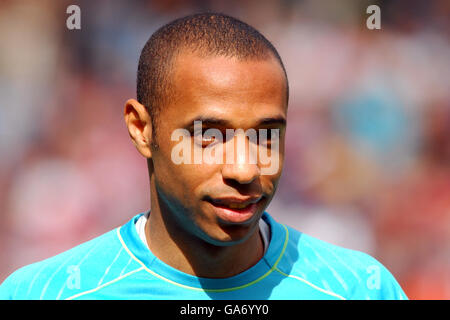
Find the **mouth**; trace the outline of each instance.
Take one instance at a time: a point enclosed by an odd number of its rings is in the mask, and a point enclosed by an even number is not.
[[[263,198],[261,195],[260,197],[256,197],[244,199],[232,198],[227,198],[213,199],[211,198],[207,200],[212,206],[215,213],[220,220],[225,223],[231,224],[244,223],[250,221],[256,214],[258,210],[258,205]]]

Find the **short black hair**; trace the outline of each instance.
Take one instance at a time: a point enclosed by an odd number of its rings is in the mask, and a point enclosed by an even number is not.
[[[227,56],[242,59],[267,59],[273,56],[280,64],[285,74],[288,100],[289,92],[286,70],[276,49],[261,33],[249,25],[235,18],[219,13],[211,13],[198,13],[177,19],[163,26],[151,35],[141,52],[137,74],[137,100],[145,106],[151,117],[153,128],[155,124],[155,119],[161,107],[165,105],[170,97],[170,81],[169,76],[174,57],[183,50],[188,50],[204,56]]]

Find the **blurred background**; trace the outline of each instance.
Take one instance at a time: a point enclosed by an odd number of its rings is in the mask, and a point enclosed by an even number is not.
[[[411,299],[450,299],[450,1],[404,1],[232,0],[210,1],[195,0],[125,1],[38,1],[0,0],[0,282],[18,267],[49,257],[125,223],[134,215],[149,208],[149,188],[146,163],[131,143],[122,117],[124,102],[135,95],[135,78],[140,51],[151,34],[163,24],[186,14],[207,10],[219,11],[239,18],[260,30],[277,48],[287,68],[291,91],[288,121],[285,169],[276,195],[268,210],[277,220],[323,240],[372,254],[392,272]],[[81,8],[81,30],[68,30],[66,7],[75,3]],[[376,3],[381,9],[381,30],[368,30],[366,7]]]

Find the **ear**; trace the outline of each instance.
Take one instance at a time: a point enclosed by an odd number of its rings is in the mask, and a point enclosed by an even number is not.
[[[152,127],[151,118],[144,106],[134,99],[130,99],[126,101],[124,111],[124,117],[126,125],[128,129],[129,134],[133,143],[137,149],[143,156],[147,158],[151,158],[151,151],[150,146],[152,142]]]

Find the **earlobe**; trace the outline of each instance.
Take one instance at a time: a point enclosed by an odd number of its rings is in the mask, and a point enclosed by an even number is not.
[[[126,101],[124,109],[124,119],[131,139],[133,143],[137,149],[143,156],[147,158],[151,158],[151,152],[150,148],[152,135],[151,129],[152,131],[151,119],[145,107],[135,99],[130,99]]]

